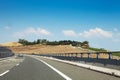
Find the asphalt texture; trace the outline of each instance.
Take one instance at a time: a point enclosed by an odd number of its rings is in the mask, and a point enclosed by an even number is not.
[[[24,58],[19,58],[15,56],[12,57],[4,58],[5,59],[1,58],[0,59],[0,74],[1,74],[7,70],[9,70],[15,66],[17,65],[15,64],[18,64],[24,60]]]
[[[117,77],[110,75],[105,74],[98,72],[83,68],[79,67],[64,63],[48,59],[38,56],[25,56],[24,61],[17,66],[15,66],[12,68],[11,68],[9,72],[2,76],[0,76],[0,80],[66,80],[63,77],[49,67],[40,61],[38,60],[42,60],[46,62],[63,73],[69,77],[73,80],[120,80],[120,78],[118,77]]]
[[[110,75],[98,72],[83,68],[68,64],[62,62],[54,61],[55,60],[48,59],[41,57],[38,56],[37,58],[44,60],[46,62],[59,70],[71,78],[73,79],[71,80],[120,80],[120,78],[118,77],[117,77]]]
[[[0,80],[66,80],[64,78],[50,68],[43,63],[33,58],[29,57],[25,57],[25,60],[21,63],[19,63],[21,64],[17,66],[12,68],[12,69],[9,70],[11,71],[6,74],[0,77]]]

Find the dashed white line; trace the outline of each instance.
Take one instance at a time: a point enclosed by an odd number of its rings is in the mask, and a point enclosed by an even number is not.
[[[42,62],[48,66],[49,67],[60,75],[66,80],[73,80],[71,78],[66,75],[55,68],[46,62],[40,59],[36,59]]]
[[[0,75],[1,76],[2,76],[9,72],[11,70],[8,70],[6,71],[1,74]]]

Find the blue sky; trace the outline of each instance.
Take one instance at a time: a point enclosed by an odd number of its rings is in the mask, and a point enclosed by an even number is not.
[[[16,41],[20,38],[24,38],[31,41],[35,40],[39,38],[44,38],[50,40],[62,40],[66,39],[82,41],[86,40],[89,41],[91,46],[93,47],[104,48],[110,50],[120,50],[120,0],[0,0],[0,43],[2,43],[12,41]]]

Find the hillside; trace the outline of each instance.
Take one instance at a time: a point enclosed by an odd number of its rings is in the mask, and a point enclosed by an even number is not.
[[[38,54],[51,54],[55,53],[53,54],[58,53],[70,53],[83,52],[90,51],[87,49],[85,49],[74,47],[70,45],[55,45],[57,46],[44,45],[36,44],[38,45],[34,45],[20,46],[15,46],[9,47],[11,46],[7,47],[11,50],[12,50],[12,52],[16,53],[20,53],[33,54],[33,53]],[[108,58],[108,55],[106,54],[100,54],[100,57],[103,58]],[[92,58],[96,58],[96,54],[92,54],[91,56]],[[115,56],[113,56],[113,59],[119,59],[119,57]],[[88,57],[87,53],[86,55],[85,53],[84,57]],[[78,55],[79,57],[82,55]]]
[[[23,46],[19,46],[9,47],[11,46],[7,47],[10,49],[15,53],[36,53],[40,54],[45,53],[67,53],[70,52],[68,53],[75,52],[80,52],[81,50],[71,47],[73,46],[67,45],[60,45],[54,46],[46,45],[42,45],[38,44],[40,45],[35,45]]]
[[[17,42],[6,42],[8,43],[4,43],[0,44],[0,46],[21,46],[23,45]]]
[[[25,45],[23,46],[22,44],[15,42],[8,42],[10,43],[6,43],[2,44],[2,46],[6,46],[6,48],[7,48],[13,52],[14,53],[21,53],[34,54],[32,53],[39,54],[46,54],[61,53],[76,53],[80,52],[93,51],[93,50],[88,49],[84,49],[80,47],[74,47],[71,45],[45,45],[41,44],[29,45]],[[100,57],[103,58],[108,58],[108,55],[106,54],[101,54]],[[96,54],[92,54],[91,56],[92,58],[96,58]],[[120,57],[114,56],[113,57],[114,59],[118,59]],[[88,57],[87,53],[86,55],[85,53],[84,57]]]

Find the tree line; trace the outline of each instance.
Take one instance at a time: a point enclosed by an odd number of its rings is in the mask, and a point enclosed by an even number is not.
[[[38,44],[51,45],[66,45],[79,46],[85,46],[85,45],[89,46],[89,42],[87,41],[80,42],[78,41],[66,40],[54,41],[50,41],[46,39],[38,39],[34,41],[32,41],[32,42],[25,39],[19,39],[18,42],[24,45],[33,45]]]

